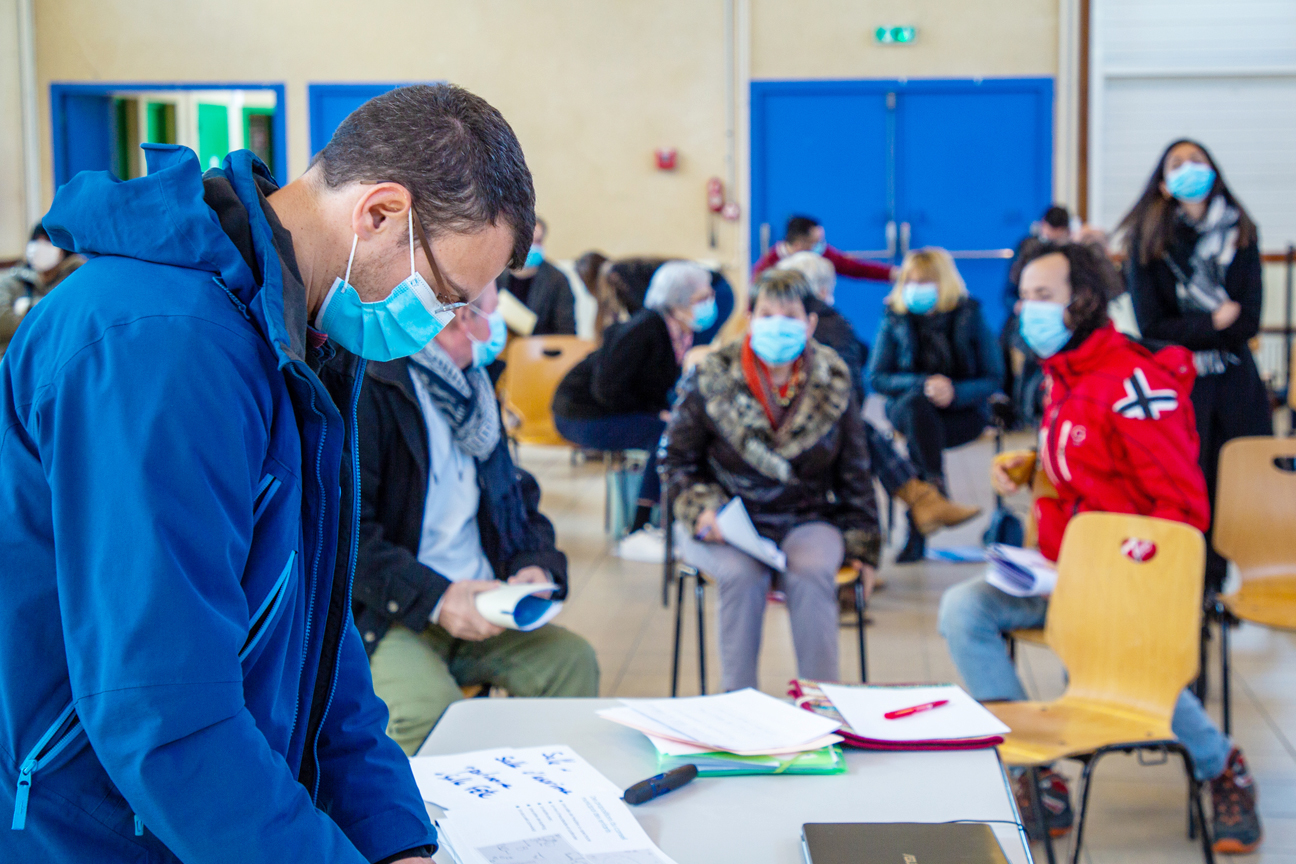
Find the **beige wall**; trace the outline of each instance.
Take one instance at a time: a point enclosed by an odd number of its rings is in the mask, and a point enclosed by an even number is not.
[[[567,258],[594,247],[615,255],[646,251],[732,261],[742,223],[721,225],[718,250],[708,249],[704,186],[708,176],[725,176],[724,0],[389,0],[380,4],[337,0],[222,0],[36,0],[37,56],[41,95],[45,188],[50,189],[48,83],[52,81],[283,81],[287,86],[290,175],[301,173],[308,158],[306,83],[314,81],[450,80],[477,92],[499,107],[518,133],[536,180],[539,212],[550,222],[550,254]],[[750,4],[752,73],[757,77],[844,77],[1048,75],[1055,71],[1057,0],[1003,0],[969,3],[952,0],[735,0]],[[917,45],[886,49],[872,42],[875,25],[914,23],[921,29]],[[673,174],[655,171],[652,150],[660,146],[677,146],[681,165]]]
[[[25,214],[18,34],[18,0],[0,0],[0,117],[5,119],[0,124],[0,261],[22,256],[28,233]]]

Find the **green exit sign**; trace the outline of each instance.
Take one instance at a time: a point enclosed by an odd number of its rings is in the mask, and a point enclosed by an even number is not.
[[[912,43],[916,37],[916,28],[912,26],[894,26],[890,27],[882,26],[875,29],[875,37],[877,42],[883,44],[905,44]]]

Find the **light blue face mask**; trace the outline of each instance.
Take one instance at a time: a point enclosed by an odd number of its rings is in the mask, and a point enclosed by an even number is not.
[[[539,244],[533,244],[530,248],[524,262],[522,269],[530,269],[539,267],[544,259],[544,252],[543,247]]]
[[[1063,348],[1071,338],[1073,332],[1066,327],[1064,317],[1066,307],[1059,303],[1023,300],[1020,316],[1019,330],[1027,345],[1039,356],[1043,358],[1051,357]]]
[[[937,304],[939,297],[939,289],[937,283],[925,282],[907,282],[902,289],[902,299],[909,312],[921,315],[931,311]]]
[[[781,365],[793,361],[804,352],[807,341],[807,321],[781,316],[770,316],[753,319],[750,330],[750,341],[752,349],[762,360],[771,365]]]
[[[714,297],[708,298],[692,305],[692,316],[691,329],[695,332],[705,331],[714,324],[718,316],[718,311]]]
[[[827,248],[826,239],[821,239],[812,246],[810,250],[814,253],[821,256],[826,252]]]
[[[472,362],[474,367],[483,368],[492,364],[505,347],[507,340],[507,327],[502,313],[498,309],[486,316],[490,329],[490,338],[484,342],[479,341],[469,334],[472,350]]]
[[[386,299],[365,303],[349,280],[359,236],[354,238],[345,276],[335,280],[324,300],[314,325],[351,352],[367,360],[386,361],[415,354],[430,342],[454,316],[453,309],[465,304],[441,304],[424,278],[415,269],[412,207],[409,216],[411,275],[396,286]]]
[[[1165,176],[1166,186],[1172,196],[1181,201],[1191,203],[1201,202],[1208,197],[1213,187],[1216,175],[1211,167],[1195,161],[1189,161],[1182,164]]]

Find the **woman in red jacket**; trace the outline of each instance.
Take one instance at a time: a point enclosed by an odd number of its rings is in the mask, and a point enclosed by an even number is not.
[[[1022,336],[1041,359],[1046,376],[1046,393],[1038,461],[1058,491],[1058,498],[1036,501],[1040,552],[1056,561],[1066,524],[1075,513],[1094,511],[1140,514],[1186,523],[1204,531],[1210,522],[1204,479],[1197,461],[1198,441],[1190,395],[1195,375],[1190,352],[1176,345],[1154,354],[1116,331],[1107,318],[1107,300],[1120,288],[1116,272],[1102,254],[1084,245],[1043,245],[1023,257],[1020,282]],[[1012,597],[978,577],[950,588],[940,601],[939,628],[971,694],[980,701],[1023,700],[1027,698],[1001,636],[1004,631],[1044,626],[1048,597]],[[1192,756],[1196,777],[1211,784],[1216,852],[1247,852],[1258,846],[1261,835],[1252,780],[1241,752],[1218,730],[1192,692],[1184,690],[1176,706],[1171,728]],[[1068,790],[1061,776],[1049,770],[1040,777],[1051,833],[1065,833],[1071,820]],[[1000,494],[1012,494],[1019,488],[1008,475],[1034,455],[1024,453],[993,468],[993,482]]]

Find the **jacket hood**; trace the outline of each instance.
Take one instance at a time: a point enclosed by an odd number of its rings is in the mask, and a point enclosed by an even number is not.
[[[282,354],[294,344],[283,322],[283,277],[270,226],[261,208],[255,177],[274,182],[267,167],[247,149],[229,153],[219,171],[225,175],[249,215],[255,252],[263,277],[261,285],[223,228],[215,212],[204,200],[203,174],[195,151],[180,145],[144,144],[148,175],[123,182],[107,171],[82,172],[58,190],[51,208],[42,223],[55,246],[89,256],[112,255],[211,273],[213,278],[245,316],[256,322],[264,337]]]

